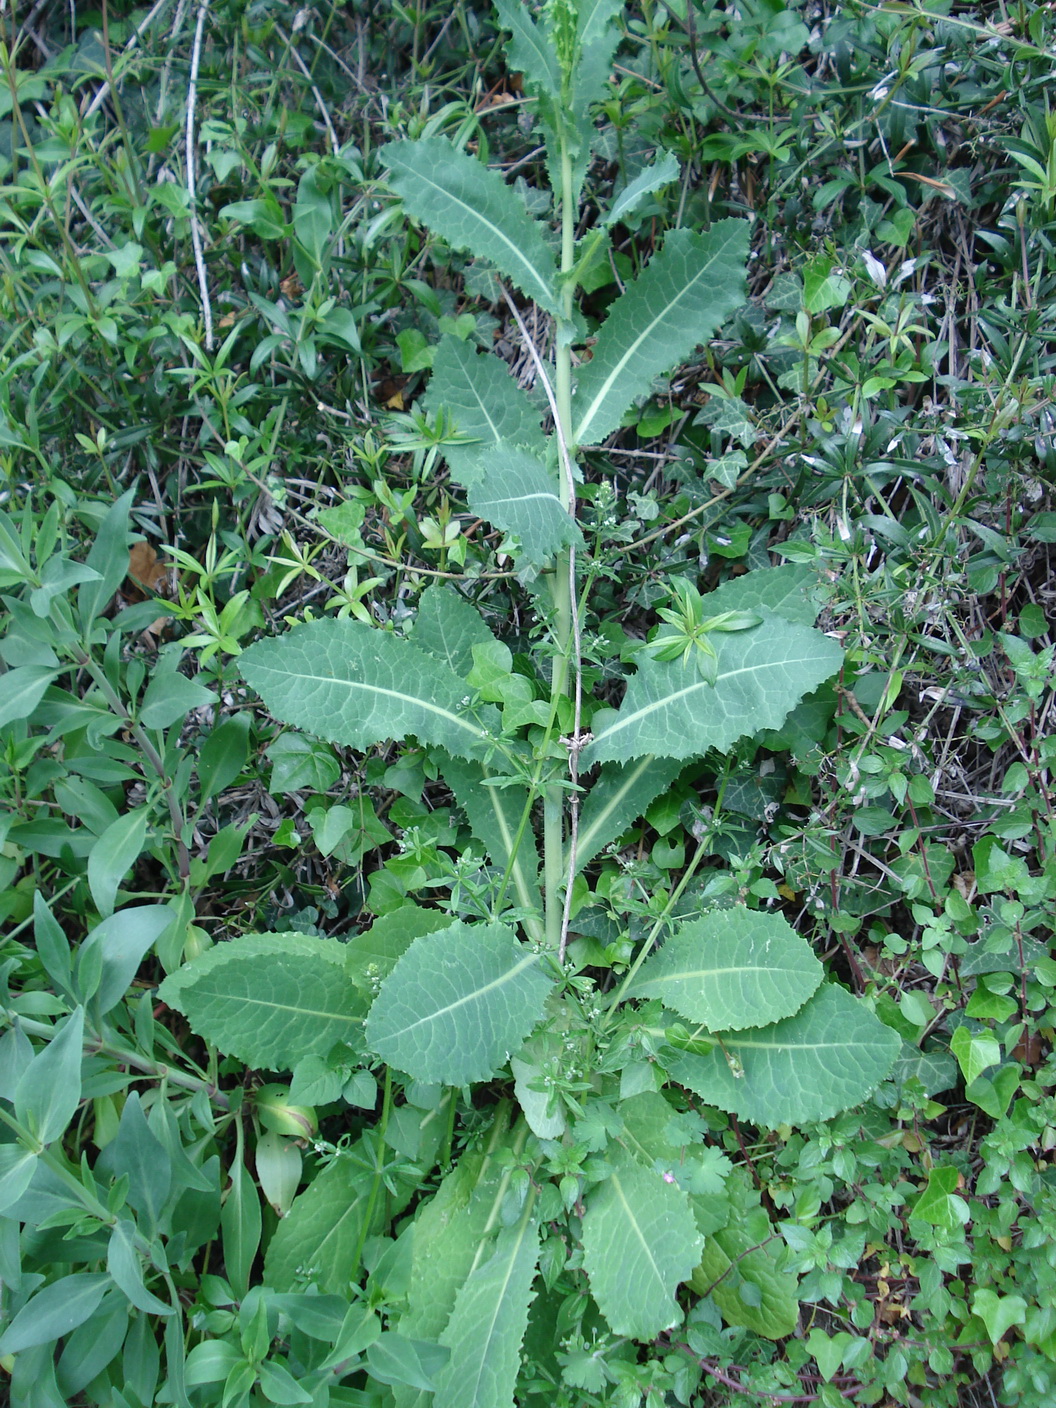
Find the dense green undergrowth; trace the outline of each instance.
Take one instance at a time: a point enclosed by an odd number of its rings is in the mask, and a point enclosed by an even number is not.
[[[1047,7],[602,1],[386,6],[355,2],[338,10],[227,4],[4,17],[0,111],[0,788],[0,1370],[15,1408],[472,1405],[1043,1404],[1056,1392],[1056,1119],[1051,590],[1056,124],[1047,107],[1056,43]]]

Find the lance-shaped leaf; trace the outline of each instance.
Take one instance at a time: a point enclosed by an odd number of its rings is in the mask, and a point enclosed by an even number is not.
[[[636,819],[643,815],[652,801],[668,788],[682,769],[682,763],[678,760],[648,756],[622,766],[614,765],[604,767],[587,795],[580,815],[576,859],[577,870],[582,868],[606,846],[620,837]]]
[[[322,1171],[294,1201],[286,1217],[281,1219],[268,1247],[264,1271],[267,1284],[281,1292],[297,1290],[307,1281],[315,1282],[323,1292],[348,1293],[349,1272],[367,1234],[382,1223],[385,1211],[371,1195],[374,1179],[368,1160],[369,1150],[352,1149]]]
[[[580,530],[560,499],[555,480],[541,459],[530,451],[504,442],[463,469],[463,481],[469,485],[468,503],[474,513],[517,539],[520,545],[519,557],[534,567],[543,567],[562,547],[583,542]]]
[[[458,1293],[452,1315],[439,1341],[451,1349],[451,1357],[437,1376],[434,1408],[514,1408],[514,1394],[539,1251],[538,1223],[526,1216],[518,1225],[503,1229],[496,1238],[494,1253],[486,1263],[472,1272]]]
[[[655,378],[671,370],[714,333],[726,317],[745,300],[744,268],[748,249],[748,224],[738,220],[723,220],[701,235],[686,229],[672,230],[641,276],[615,302],[598,335],[591,361],[577,371],[574,439],[577,444],[597,444],[619,426],[623,414],[636,399],[649,393]]]
[[[412,216],[421,221],[453,247],[490,261],[527,296],[553,315],[559,314],[554,256],[545,239],[543,228],[527,211],[516,192],[507,185],[499,174],[465,153],[444,137],[390,143],[379,151],[380,160],[390,169],[389,183]]]
[[[697,1229],[686,1193],[659,1173],[627,1160],[618,1164],[607,1179],[590,1195],[582,1224],[584,1262],[595,1299],[614,1333],[649,1340],[679,1322],[682,1316],[674,1295],[679,1284],[690,1276],[699,1261],[704,1240]]]
[[[456,756],[469,757],[486,745],[485,727],[497,727],[496,711],[486,708],[471,718],[463,708],[468,695],[465,684],[450,670],[405,639],[353,620],[327,620],[296,626],[284,636],[259,642],[240,655],[239,667],[246,681],[256,690],[274,716],[334,742],[358,748],[415,735],[420,741],[439,745]]]
[[[646,167],[620,192],[602,223],[605,227],[610,228],[636,209],[645,196],[679,178],[680,168],[677,159],[668,151],[654,163]]]
[[[422,592],[413,630],[413,644],[439,661],[464,681],[473,667],[473,645],[494,645],[496,638],[486,625],[479,612],[448,583],[432,585]]]
[[[542,457],[547,447],[539,410],[517,384],[505,362],[493,354],[480,353],[461,339],[448,335],[439,342],[423,407],[434,418],[442,411],[454,422],[455,432],[469,443],[445,445],[443,451],[455,479],[467,484],[466,474],[473,478],[476,462],[484,453],[503,443],[522,446]]]
[[[683,759],[714,749],[725,751],[739,738],[764,728],[777,728],[803,696],[836,672],[843,657],[839,647],[818,631],[768,615],[758,626],[741,632],[711,633],[710,639],[719,659],[714,686],[702,679],[693,660],[660,661],[643,654],[617,714],[595,729],[595,739],[584,755],[584,765],[651,754]]]
[[[897,1034],[878,1020],[863,1004],[835,984],[826,984],[794,1015],[754,1031],[721,1033],[719,1044],[705,1055],[685,1052],[665,1064],[672,1080],[693,1090],[704,1101],[764,1127],[826,1119],[865,1100],[892,1068],[901,1046]]]
[[[530,824],[523,825],[529,792],[522,786],[497,787],[487,785],[488,769],[482,765],[452,759],[444,763],[444,778],[467,816],[474,835],[485,847],[494,864],[510,874],[511,887],[518,906],[528,909],[538,908],[540,902],[539,883],[539,859],[535,837]]]
[[[194,1031],[252,1068],[274,1070],[290,1069],[307,1055],[325,1056],[339,1042],[359,1045],[367,1002],[345,971],[346,949],[340,942],[293,933],[244,935],[214,946],[167,978],[158,992],[163,1002],[184,1013]]]
[[[690,1021],[702,1024],[712,1031],[758,1027],[797,1012],[821,984],[824,969],[806,942],[779,913],[754,911],[739,906],[728,910],[715,910],[686,924],[647,960],[624,996],[631,998],[658,998]]]
[[[367,1043],[382,1059],[418,1080],[460,1086],[491,1077],[540,1020],[551,981],[541,969],[539,956],[520,944],[512,930],[503,924],[471,925],[458,921],[440,934],[416,939],[381,986],[367,1022]]]
[[[523,0],[494,0],[496,13],[503,28],[510,31],[511,37],[507,44],[508,68],[523,75],[525,86],[529,92],[540,93],[556,101],[561,94],[561,76],[555,49],[548,36],[535,21]]]

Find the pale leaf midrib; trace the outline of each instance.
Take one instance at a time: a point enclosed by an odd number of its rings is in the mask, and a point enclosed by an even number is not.
[[[480,742],[484,741],[485,734],[478,726],[444,708],[416,695],[409,695],[396,690],[364,682],[340,679],[334,676],[322,676],[295,671],[273,671],[281,680],[313,682],[342,687],[350,691],[359,690],[394,699],[430,712],[471,734]],[[258,666],[259,669],[266,670],[268,666]]]
[[[504,986],[518,976],[525,970],[538,962],[537,954],[527,954],[513,968],[506,970],[503,974],[480,987],[441,1008],[436,1009],[415,1021],[387,1035],[385,1039],[389,1041],[401,1038],[422,1026],[433,1023],[468,1004],[479,1000],[485,995]]]

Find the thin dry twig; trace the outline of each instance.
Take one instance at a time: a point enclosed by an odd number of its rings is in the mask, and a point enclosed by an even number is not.
[[[195,137],[195,115],[197,82],[205,24],[208,12],[209,0],[200,0],[192,52],[186,109],[185,150],[186,158],[186,175],[190,209],[190,224],[192,243],[201,299],[205,329],[205,349],[211,352],[214,344],[213,320],[196,198]]]

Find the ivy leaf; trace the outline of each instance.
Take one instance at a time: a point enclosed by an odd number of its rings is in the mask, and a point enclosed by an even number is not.
[[[588,767],[598,761],[623,760],[651,753],[681,760],[715,749],[725,753],[740,737],[780,725],[802,697],[837,671],[842,660],[841,648],[821,633],[775,616],[765,616],[760,625],[742,632],[715,634],[711,642],[719,658],[714,686],[702,679],[693,662],[661,661],[642,654],[619,711],[595,729],[595,740],[584,753],[583,766]]]
[[[467,687],[452,671],[419,649],[410,641],[350,619],[327,619],[296,626],[284,636],[255,643],[238,658],[242,674],[276,717],[331,741],[362,749],[375,743],[415,736],[423,743],[437,744],[456,756],[470,757],[487,743],[485,727],[498,725],[494,709],[481,709],[478,720],[463,713]]]
[[[648,959],[625,994],[627,998],[658,998],[682,1016],[713,1031],[756,1027],[796,1013],[821,984],[824,969],[806,942],[780,914],[754,911],[738,906],[728,910],[714,910],[681,926],[677,933]]]
[[[865,1100],[890,1070],[901,1048],[898,1036],[844,989],[825,983],[797,1014],[758,1029],[720,1034],[720,1044],[705,1055],[682,1053],[665,1064],[672,1080],[693,1090],[701,1099],[753,1123],[768,1127],[826,1119]]]
[[[417,938],[384,982],[367,1018],[367,1044],[384,1060],[417,1080],[460,1086],[491,1077],[540,1020],[551,982],[541,969],[539,956],[519,943],[513,931],[503,924],[471,925],[459,920],[441,933]]]
[[[978,1288],[973,1293],[972,1310],[984,1323],[992,1343],[996,1345],[1012,1326],[1025,1324],[1028,1308],[1027,1301],[1021,1296],[1014,1294],[1002,1296],[989,1288]]]
[[[526,1216],[519,1225],[503,1229],[496,1238],[494,1253],[486,1263],[472,1272],[457,1294],[453,1312],[439,1342],[451,1349],[450,1359],[437,1376],[434,1408],[514,1408],[514,1394],[539,1252],[539,1226]]]
[[[468,438],[470,443],[443,445],[443,452],[454,477],[463,484],[466,470],[473,477],[473,463],[485,452],[503,443],[522,446],[541,456],[546,452],[546,438],[542,430],[539,411],[513,378],[505,362],[495,355],[480,353],[468,343],[451,335],[443,337],[436,351],[430,383],[424,401],[424,408],[433,418],[444,412],[452,418],[457,435]]]
[[[727,316],[743,303],[745,296],[744,269],[748,251],[748,224],[733,219],[720,221],[702,235],[685,229],[672,230],[640,276],[615,302],[599,332],[591,361],[579,369],[576,379],[574,442],[581,445],[597,444],[619,426],[623,414],[637,398],[649,394],[655,378],[671,370],[711,337]]]
[[[590,1195],[582,1224],[584,1262],[594,1296],[613,1332],[648,1341],[679,1322],[682,1315],[674,1295],[678,1285],[690,1276],[698,1263],[705,1239],[698,1232],[686,1194],[662,1175],[628,1161],[614,1168],[609,1177]]]
[[[389,185],[401,197],[408,212],[454,247],[490,261],[528,297],[556,317],[561,312],[556,292],[556,266],[541,224],[531,217],[501,176],[442,137],[390,143],[379,151],[380,160],[390,169]]]
[[[575,521],[561,502],[555,480],[541,459],[528,450],[504,442],[473,462],[473,482],[469,483],[468,502],[472,512],[518,540],[520,557],[533,567],[543,567],[565,546],[582,544],[582,536]],[[469,482],[470,471],[467,467],[465,482]]]
[[[291,1068],[309,1054],[324,1056],[338,1043],[358,1044],[367,1002],[345,971],[346,949],[340,942],[293,933],[244,935],[214,946],[167,978],[158,991],[162,1001],[184,1014],[195,1032],[254,1069],[276,1070]]]

